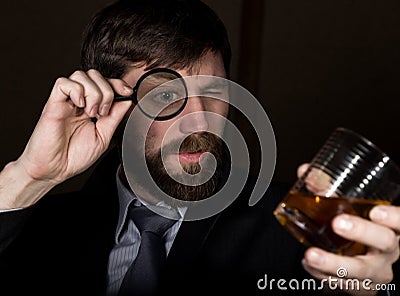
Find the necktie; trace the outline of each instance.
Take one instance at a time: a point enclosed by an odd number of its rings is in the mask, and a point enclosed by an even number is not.
[[[130,217],[137,227],[141,234],[141,242],[137,256],[135,260],[129,268],[124,278],[120,289],[119,296],[136,295],[154,295],[157,291],[157,287],[159,280],[160,274],[165,264],[166,256],[165,246],[163,236],[167,229],[173,225],[176,221],[161,216],[155,213],[144,206],[139,207],[134,207],[130,208],[129,213]]]

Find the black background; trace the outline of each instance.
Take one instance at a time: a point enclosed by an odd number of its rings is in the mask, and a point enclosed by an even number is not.
[[[374,142],[399,163],[400,159],[399,123],[400,25],[400,2],[383,0],[313,0],[307,1],[289,0],[227,1],[207,0],[209,4],[216,9],[226,24],[232,41],[234,59],[231,79],[246,87],[261,101],[269,116],[275,131],[278,152],[275,179],[294,182],[297,165],[309,161],[331,131],[337,126],[344,126],[359,132]],[[56,78],[70,75],[79,65],[79,50],[82,30],[92,14],[110,1],[76,1],[43,1],[11,1],[3,2],[0,14],[1,86],[0,130],[1,144],[0,159],[2,167],[20,155],[37,121]],[[58,190],[70,190],[80,185],[85,175],[81,175],[62,186]]]

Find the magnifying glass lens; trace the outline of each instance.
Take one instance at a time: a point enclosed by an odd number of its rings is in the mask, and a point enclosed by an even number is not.
[[[183,109],[187,99],[187,90],[183,78],[173,73],[161,71],[162,72],[156,72],[149,75],[142,80],[138,86],[137,91],[137,96],[138,104],[142,111],[149,116],[157,119],[170,118],[177,115]]]

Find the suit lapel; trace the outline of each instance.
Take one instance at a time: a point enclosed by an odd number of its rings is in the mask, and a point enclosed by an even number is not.
[[[210,217],[204,219],[192,221],[184,221],[181,226],[175,239],[167,259],[167,270],[179,272],[183,272],[192,266],[202,250],[207,240],[208,236],[211,232],[219,218],[223,212],[221,212]],[[219,191],[225,183],[229,175],[230,169],[230,162],[225,162],[224,164],[223,173],[219,185],[216,191]],[[188,211],[198,211],[196,207],[188,209]]]
[[[167,261],[167,269],[172,270],[179,270],[184,271],[194,263],[205,243],[209,234],[213,228],[220,214],[205,219],[194,221],[184,221],[181,226],[170,251]]]
[[[114,237],[118,220],[119,208],[118,194],[116,183],[116,174],[119,163],[118,154],[114,151],[110,151],[101,161],[95,169],[93,173],[83,189],[83,197],[85,198],[87,211],[92,214],[90,220],[86,221],[88,237],[87,238],[88,243],[84,260],[86,266],[90,266],[90,278],[93,282],[93,286],[102,286],[104,290],[105,288],[109,256],[114,244]]]

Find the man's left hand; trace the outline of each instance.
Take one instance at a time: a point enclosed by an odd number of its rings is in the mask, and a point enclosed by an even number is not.
[[[304,268],[313,276],[321,280],[330,277],[339,279],[337,273],[340,268],[345,268],[347,272],[347,277],[342,279],[358,279],[360,282],[360,291],[345,291],[353,295],[375,295],[383,283],[384,285],[392,281],[393,277],[392,265],[399,259],[400,250],[399,246],[400,232],[400,207],[394,206],[379,205],[373,208],[370,213],[370,220],[363,219],[355,216],[344,214],[336,216],[332,222],[333,230],[339,235],[350,240],[366,245],[368,249],[364,255],[348,256],[337,255],[318,248],[312,247],[307,250],[304,255],[303,264]],[[365,288],[361,283],[365,280],[370,280],[373,282]]]

